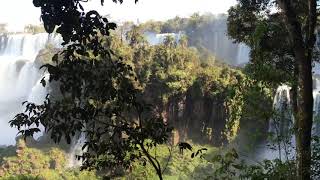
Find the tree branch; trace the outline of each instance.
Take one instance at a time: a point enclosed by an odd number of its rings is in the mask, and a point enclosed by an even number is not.
[[[163,179],[162,174],[161,167],[159,163],[155,158],[151,156],[147,150],[145,148],[143,142],[138,144],[140,145],[140,146],[144,154],[145,154],[149,161],[155,169],[158,176],[160,180],[162,180]]]

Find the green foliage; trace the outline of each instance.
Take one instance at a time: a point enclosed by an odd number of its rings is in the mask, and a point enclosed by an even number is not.
[[[15,151],[10,147],[6,150],[15,153],[9,156],[5,156],[3,160],[0,165],[0,173],[1,179],[9,180],[10,179],[43,179],[48,180],[65,179],[69,180],[84,179],[82,180],[91,179],[99,179],[96,175],[94,171],[80,171],[76,169],[67,169],[67,154],[63,151],[59,149],[54,147],[50,148],[28,148],[25,143],[22,139],[18,141],[17,146],[13,148],[18,150]]]
[[[3,180],[40,180],[40,178],[38,177],[34,177],[30,175],[17,175],[19,176],[15,176],[1,177],[0,179]]]
[[[109,22],[107,18],[103,17],[96,11],[85,12],[79,0],[68,2],[62,1],[56,2],[35,0],[34,5],[41,8],[43,22],[45,30],[51,34],[56,28],[56,32],[62,36],[64,49],[52,56],[52,64],[46,64],[42,66],[49,74],[49,80],[44,78],[40,81],[44,87],[49,83],[58,83],[59,93],[48,95],[43,104],[37,105],[31,102],[23,102],[26,106],[25,112],[16,115],[10,124],[18,129],[20,134],[26,137],[31,136],[40,131],[39,126],[43,125],[50,137],[57,143],[64,139],[70,144],[73,136],[80,133],[85,134],[86,141],[82,148],[87,150],[79,159],[83,159],[83,168],[113,170],[120,167],[128,168],[134,160],[146,158],[153,166],[161,180],[161,168],[156,158],[152,157],[144,147],[146,140],[152,140],[152,146],[165,143],[171,130],[160,117],[150,116],[144,116],[143,113],[148,111],[149,106],[137,98],[138,89],[134,85],[135,76],[133,72],[133,68],[111,50],[109,41],[110,31],[116,29],[116,24]],[[134,33],[131,37],[132,43],[138,43],[139,39]],[[125,115],[129,113],[136,113],[136,120]]]
[[[247,44],[251,49],[250,65],[247,69],[255,79],[268,82],[271,87],[284,83],[292,86],[291,97],[292,115],[294,116],[295,122],[294,122],[296,137],[298,169],[297,179],[310,179],[310,175],[311,153],[310,149],[311,145],[311,132],[313,121],[312,74],[312,63],[316,61],[315,54],[317,48],[315,48],[316,36],[317,18],[319,9],[317,0],[303,1],[296,0],[296,1],[267,0],[263,1],[245,0],[239,0],[235,6],[230,8],[228,20],[228,33],[235,41]],[[273,10],[279,8],[276,12]]]
[[[61,12],[65,2],[57,3],[35,1],[35,6],[41,6],[43,12],[48,11],[49,14],[43,13],[44,26],[47,32],[51,32],[57,27],[57,33],[62,34],[64,48],[58,52],[49,45],[43,52],[43,57],[39,56],[39,64],[49,72],[49,78],[41,81],[44,86],[49,85],[56,86],[55,93],[49,94],[43,105],[37,105],[26,101],[26,112],[19,114],[10,122],[12,126],[17,127],[23,136],[31,136],[39,131],[38,127],[42,124],[46,131],[55,142],[66,140],[69,144],[73,136],[82,133],[86,135],[86,141],[84,146],[85,154],[79,158],[84,160],[83,168],[96,169],[101,170],[105,174],[112,177],[120,170],[126,172],[133,168],[131,175],[135,178],[156,177],[150,167],[156,170],[157,176],[162,177],[163,172],[169,179],[178,176],[186,178],[191,177],[195,179],[203,178],[213,168],[212,164],[201,158],[196,160],[195,164],[190,163],[190,158],[185,158],[177,153],[173,153],[173,162],[169,161],[168,166],[163,166],[169,158],[169,154],[158,155],[158,152],[164,152],[164,146],[172,129],[163,120],[162,114],[172,101],[183,99],[189,91],[193,91],[192,96],[207,100],[209,104],[215,103],[222,107],[226,114],[223,120],[222,130],[229,141],[234,139],[242,125],[243,117],[249,114],[251,105],[258,105],[258,101],[264,100],[261,106],[265,107],[270,97],[265,86],[258,81],[252,80],[239,70],[232,69],[226,66],[218,66],[213,63],[213,56],[208,52],[198,50],[194,48],[187,48],[188,44],[197,45],[197,40],[183,37],[178,42],[171,36],[166,37],[163,43],[155,46],[149,46],[142,34],[144,30],[142,26],[132,26],[131,30],[125,32],[125,40],[115,34],[109,35],[117,27],[95,11],[84,12],[79,1],[75,0],[73,5]],[[174,27],[165,27],[174,31],[178,31],[180,25],[188,26],[187,35],[197,38],[204,42],[204,37],[199,37],[201,29],[207,27],[213,20],[206,16],[193,15],[189,21],[175,19],[180,23],[174,23]],[[55,163],[63,164],[62,157],[58,150],[51,150],[49,156],[61,161]],[[42,176],[49,176],[55,178],[62,177],[59,173],[44,169]],[[211,137],[214,130],[207,120],[204,130]],[[45,156],[41,156],[40,165],[46,164],[51,161]],[[258,100],[253,103],[247,103],[251,95],[256,95]],[[219,162],[223,168],[229,168],[223,162]],[[58,166],[59,171],[66,173],[62,168]],[[263,31],[256,36],[262,36]],[[47,61],[51,55],[52,61]],[[190,31],[197,28],[196,32]],[[141,164],[149,168],[141,167]],[[144,100],[152,106],[147,105]]]
[[[234,143],[243,151],[249,152],[255,149],[257,145],[267,138],[267,135],[269,124],[270,119],[274,116],[273,105],[274,92],[271,89],[266,83],[260,81],[254,80],[246,76],[241,83],[237,84],[235,88],[230,92],[235,93],[234,97],[235,97],[234,101],[230,101],[235,109],[230,112],[237,112],[234,116],[239,118],[240,123],[240,127],[239,132]]]
[[[135,85],[143,91],[148,91],[152,92],[153,100],[152,104],[157,104],[166,103],[171,96],[178,96],[186,92],[188,88],[193,83],[199,62],[199,56],[197,51],[186,47],[187,39],[181,39],[179,43],[172,37],[166,37],[163,44],[151,46],[145,41],[141,31],[141,27],[133,27],[133,29],[127,33],[128,44],[120,41],[118,37],[112,37],[111,42],[111,46],[114,51],[125,60],[128,64],[132,65],[133,68],[138,80],[138,84]]]
[[[278,159],[272,160],[266,160],[261,163],[257,164],[248,164],[243,160],[241,160],[236,150],[232,149],[222,154],[215,155],[210,161],[214,164],[216,168],[213,171],[211,175],[205,179],[212,179],[217,180],[221,179],[234,180],[238,179],[243,180],[241,179],[263,180],[267,179],[278,180],[292,180],[296,178],[295,169],[295,161],[287,161],[283,162]]]
[[[226,66],[219,66],[212,63],[206,63],[211,56],[203,56],[195,49],[187,47],[188,42],[186,36],[177,43],[173,37],[169,36],[165,38],[163,43],[152,47],[143,41],[137,42],[129,46],[122,42],[118,42],[117,37],[113,37],[112,44],[116,51],[120,53],[122,57],[128,58],[128,63],[132,65],[135,72],[138,78],[139,86],[142,91],[143,97],[156,106],[161,114],[169,104],[185,97],[187,92],[191,90],[192,97],[201,98],[207,98],[214,102],[220,103],[224,108],[228,109],[228,123],[226,129],[226,134],[228,134],[229,140],[233,139],[237,134],[240,124],[240,119],[245,112],[242,111],[244,105],[249,98],[249,93],[253,93],[255,84],[260,82],[251,80],[238,70],[234,70]],[[140,39],[142,32],[138,33],[135,27],[132,32],[127,33],[138,37],[133,39]],[[261,87],[261,93],[254,94],[262,100],[265,95],[263,92],[267,87]],[[267,95],[263,105],[258,105],[264,108],[267,102],[270,103],[271,96]],[[247,96],[243,96],[244,92],[248,92]],[[253,104],[248,104],[247,107],[249,107]]]
[[[0,150],[0,165],[3,161],[5,156],[6,157],[15,155],[15,149],[17,149],[13,146],[10,146],[6,147],[1,147]]]
[[[218,149],[210,147],[208,151],[202,158],[198,157],[192,158],[191,156],[193,152],[186,150],[181,154],[178,147],[169,147],[161,145],[161,146],[156,147],[153,151],[157,156],[163,165],[165,169],[164,173],[164,179],[203,179],[210,174],[213,169],[213,165],[206,160],[210,158],[210,155],[215,153]],[[152,171],[152,167],[149,165],[143,166],[142,162],[137,162],[133,164],[131,173],[127,175],[127,179],[156,179],[156,174]],[[193,145],[193,149],[201,149],[201,146],[197,145]]]
[[[250,63],[247,65],[246,70],[251,77],[260,80],[267,82],[272,86],[276,86],[282,83],[293,83],[294,79],[293,75],[294,71],[294,62],[293,64],[294,57],[293,50],[291,45],[286,27],[283,20],[281,13],[270,13],[270,8],[275,5],[268,1],[260,2],[256,4],[250,3],[252,1],[244,1],[240,0],[236,6],[230,8],[228,12],[228,35],[237,42],[241,42],[246,44],[251,48],[250,59]]]

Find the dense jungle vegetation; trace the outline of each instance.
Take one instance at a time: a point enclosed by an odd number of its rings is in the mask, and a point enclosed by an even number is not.
[[[320,177],[319,160],[319,138],[312,134],[314,112],[312,64],[317,63],[317,53],[315,49],[318,8],[316,0],[300,1],[275,0],[257,1],[238,0],[236,5],[230,8],[228,15],[195,14],[188,18],[174,18],[164,22],[150,21],[140,24],[127,22],[118,26],[95,11],[84,11],[81,0],[60,1],[34,0],[33,5],[41,9],[41,17],[44,27],[29,25],[24,28],[26,32],[35,34],[41,32],[55,33],[62,37],[62,48],[57,48],[50,44],[40,51],[35,62],[38,67],[48,73],[41,81],[42,86],[51,90],[42,105],[24,101],[25,112],[18,114],[10,121],[10,125],[19,130],[16,146],[0,147],[0,177],[4,179],[213,179],[257,179],[316,179]],[[249,64],[236,66],[232,62],[215,52],[215,45],[209,38],[218,28],[227,29],[229,37],[238,43],[242,43],[251,48]],[[277,94],[277,87],[284,84],[291,86],[286,112],[279,112],[274,107],[274,98]],[[270,143],[271,149],[279,150],[279,157],[265,160],[259,147],[266,144]],[[73,142],[83,136],[85,140],[76,157],[67,157]],[[161,33],[164,37],[163,42],[154,45],[148,41],[148,35]],[[279,132],[270,132],[270,120],[279,123]],[[44,135],[37,141],[31,137],[44,129]],[[284,124],[286,113],[290,113],[291,124]],[[80,166],[70,163],[75,158]],[[1,25],[2,33],[8,33]],[[294,145],[291,137],[295,137]]]
[[[158,156],[164,159],[172,153],[165,176],[178,178],[189,177],[192,173],[195,179],[198,175],[204,178],[211,173],[201,175],[200,167],[212,169],[210,159],[191,159],[191,152],[183,155],[179,153],[178,143],[187,141],[198,145],[193,149],[209,148],[211,158],[219,150],[213,146],[219,147],[224,144],[233,143],[237,147],[236,139],[258,143],[264,139],[265,134],[259,130],[266,131],[268,120],[270,113],[258,113],[258,109],[262,112],[269,107],[268,111],[272,111],[272,97],[274,92],[265,84],[250,78],[242,70],[233,68],[219,60],[214,60],[214,56],[205,49],[190,46],[187,34],[179,39],[169,35],[164,39],[163,43],[156,45],[150,45],[144,35],[148,23],[137,26],[133,24],[126,33],[119,30],[112,31],[111,36],[107,38],[100,36],[104,45],[113,50],[113,58],[121,58],[124,64],[132,68],[134,74],[128,79],[136,90],[139,98],[144,99],[144,103],[152,105],[149,113],[160,117],[174,128],[168,145],[170,151],[163,145],[155,147],[160,152]],[[28,174],[26,169],[31,168],[26,165],[15,171],[12,167],[5,168],[6,164],[13,162],[7,158],[6,152],[11,152],[16,147],[8,147],[8,150],[3,149],[3,164],[2,173],[7,176]],[[48,44],[46,49],[42,50],[39,54],[36,61],[39,67],[45,64],[56,64],[51,59],[59,50]],[[43,162],[43,168],[52,173],[57,172],[53,176],[60,177],[56,169],[50,166],[50,160]],[[138,162],[133,165],[134,169],[132,177],[138,178],[143,166]],[[58,85],[53,82],[50,86],[52,94],[60,94]],[[52,150],[44,148],[42,158],[52,159],[50,154]],[[261,128],[256,130],[256,137],[244,133],[249,129],[253,131],[255,126]],[[44,171],[34,171],[33,176],[45,177]],[[147,166],[151,169],[146,171],[149,177],[156,177],[151,167]],[[247,143],[246,150],[253,150],[254,144]],[[28,154],[36,151],[31,143],[31,149],[27,148]],[[65,148],[58,153],[66,153],[69,149]],[[135,119],[134,113],[128,112],[129,116]],[[58,166],[66,166],[62,163],[66,159],[60,161]],[[251,111],[253,106],[258,107],[255,112]],[[257,99],[250,99],[254,93]],[[40,143],[37,147],[47,146]],[[165,165],[165,160],[161,160],[161,164]],[[10,156],[16,156],[13,152]],[[76,178],[71,176],[65,178]],[[243,133],[239,134],[243,128]],[[44,140],[44,144],[49,142]],[[35,166],[30,162],[30,166]]]

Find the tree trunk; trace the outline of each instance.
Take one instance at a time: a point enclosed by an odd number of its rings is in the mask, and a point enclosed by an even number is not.
[[[308,0],[308,10],[306,14],[307,18],[306,29],[307,29],[305,33],[302,32],[302,25],[295,11],[293,3],[298,3],[297,1],[285,0],[279,0],[277,1],[285,16],[285,20],[292,44],[296,62],[298,66],[298,96],[297,105],[298,103],[296,118],[296,129],[297,159],[298,163],[297,170],[299,180],[307,180],[311,179],[311,135],[313,116],[313,106],[312,65],[312,55],[315,42],[315,34],[314,34],[316,23],[316,0]]]
[[[310,179],[311,153],[311,135],[313,115],[313,97],[312,93],[313,89],[312,82],[312,73],[311,58],[306,57],[304,51],[297,51],[296,53],[297,59],[299,63],[299,70],[300,74],[298,83],[299,85],[298,108],[297,121],[296,119],[297,127],[296,135],[297,147],[298,173],[299,180],[300,179],[306,180]]]

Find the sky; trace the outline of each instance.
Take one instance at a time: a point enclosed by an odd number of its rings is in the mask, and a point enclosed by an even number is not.
[[[210,12],[214,14],[226,13],[229,8],[236,3],[236,0],[141,0],[136,4],[134,4],[134,0],[125,0],[122,5],[113,3],[109,0],[105,0],[105,5],[101,7],[100,0],[92,0],[85,4],[84,8],[87,10],[96,9],[103,15],[110,15],[115,21],[123,21],[144,22],[148,20],[164,20],[178,16],[186,17],[196,12],[203,13]],[[15,31],[23,30],[25,24],[40,24],[40,9],[34,7],[31,0],[1,0],[2,3],[0,7],[0,23],[8,23],[8,30]]]

